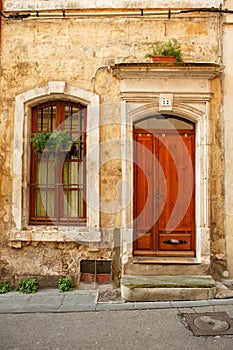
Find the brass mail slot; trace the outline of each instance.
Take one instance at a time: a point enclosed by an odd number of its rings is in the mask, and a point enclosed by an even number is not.
[[[175,233],[171,234],[160,234],[159,237],[159,249],[162,250],[190,250],[191,248],[191,238],[190,234],[178,234]]]

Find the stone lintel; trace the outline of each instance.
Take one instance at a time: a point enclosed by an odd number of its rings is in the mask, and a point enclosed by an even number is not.
[[[112,71],[113,75],[120,79],[136,79],[143,78],[141,79],[168,78],[181,78],[206,79],[210,80],[221,74],[223,70],[223,66],[213,63],[195,63],[183,62],[181,63],[122,63],[116,64],[112,67]]]

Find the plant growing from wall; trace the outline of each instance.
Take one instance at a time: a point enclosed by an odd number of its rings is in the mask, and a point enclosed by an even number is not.
[[[63,277],[59,279],[58,283],[58,287],[60,292],[70,291],[73,290],[74,283],[73,282],[69,277]]]
[[[182,51],[179,44],[175,44],[170,40],[167,42],[163,42],[165,43],[159,44],[159,43],[152,47],[152,51],[151,53],[147,53],[145,57],[148,58],[152,58],[155,56],[171,56],[175,57],[177,62],[182,62]]]
[[[17,291],[21,291],[20,292],[25,294],[36,293],[38,289],[38,284],[36,280],[37,279],[32,278],[28,278],[30,279],[21,280],[18,286]]]
[[[10,283],[7,281],[0,283],[0,294],[6,293],[12,290]]]

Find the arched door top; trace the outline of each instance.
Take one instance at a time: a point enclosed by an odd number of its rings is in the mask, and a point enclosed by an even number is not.
[[[142,118],[138,120],[137,120],[133,123],[134,127],[134,128],[138,128],[147,130],[156,129],[178,130],[194,130],[195,128],[195,123],[185,118],[178,116],[163,114],[154,114]]]

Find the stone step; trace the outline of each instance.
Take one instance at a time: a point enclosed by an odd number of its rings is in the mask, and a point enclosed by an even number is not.
[[[122,298],[126,301],[153,301],[176,300],[197,300],[210,299],[214,298],[216,291],[215,280],[210,276],[189,276],[185,275],[171,276],[141,276],[123,275],[121,281],[121,288]]]

